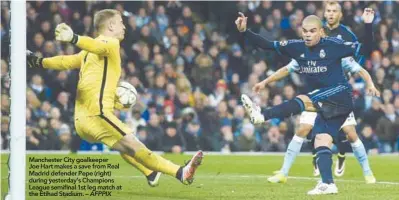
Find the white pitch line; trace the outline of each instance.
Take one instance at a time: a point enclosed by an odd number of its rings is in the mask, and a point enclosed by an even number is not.
[[[218,177],[222,179],[224,178],[229,179],[236,179],[249,178],[247,179],[254,178],[267,178],[272,176],[262,175],[200,175],[195,177],[200,178],[214,178]],[[291,176],[287,177],[290,179],[303,180],[316,181],[320,180],[320,178],[308,177],[304,177]],[[342,182],[361,183],[365,183],[365,182],[360,180],[340,179],[334,179],[334,181],[338,182]],[[379,181],[378,181],[374,184],[393,185],[399,185],[399,182]],[[143,178],[143,176],[135,175],[137,176],[111,176],[114,178],[128,179],[129,178]]]

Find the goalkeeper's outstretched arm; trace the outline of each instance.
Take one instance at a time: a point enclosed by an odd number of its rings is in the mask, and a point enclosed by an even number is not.
[[[42,64],[43,62],[43,68],[59,70],[67,70],[80,68],[81,64],[82,55],[82,52],[77,54],[64,56],[57,56],[48,58],[44,58]]]
[[[112,43],[105,43],[86,36],[79,36],[75,34],[74,33],[74,37],[76,41],[75,45],[81,49],[85,50],[85,51],[99,55],[101,55],[105,56],[109,54],[113,48],[115,48],[116,45]]]
[[[46,58],[42,58],[35,55],[31,52],[27,50],[27,62],[30,68],[41,68],[59,70],[68,70],[80,68],[83,51],[77,54],[72,55],[68,55],[58,56]]]
[[[67,25],[64,23],[57,25],[55,33],[56,33],[56,40],[64,42],[69,42],[75,45],[81,49],[94,54],[106,56],[107,55],[111,52],[113,48],[118,47],[116,46],[120,44],[117,42],[104,42],[85,36],[80,36],[76,34],[74,34],[72,29]]]

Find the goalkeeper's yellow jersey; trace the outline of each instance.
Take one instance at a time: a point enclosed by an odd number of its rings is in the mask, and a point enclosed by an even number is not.
[[[76,45],[83,50],[77,54],[69,56],[59,56],[43,59],[43,67],[45,68],[63,70],[79,68],[80,66],[79,81],[77,88],[77,94],[75,108],[75,118],[79,118],[81,116],[91,116],[109,114],[113,113],[116,88],[121,74],[120,43],[117,39],[104,36],[100,36],[95,39],[89,38],[91,37],[80,36]]]

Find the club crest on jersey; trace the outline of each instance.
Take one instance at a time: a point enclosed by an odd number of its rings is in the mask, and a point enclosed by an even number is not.
[[[288,41],[284,40],[285,41],[281,41],[279,42],[280,46],[286,46],[288,43]]]
[[[325,51],[323,50],[325,49],[321,49],[319,54],[320,58],[324,58],[326,55]]]
[[[323,104],[322,102],[318,102],[319,107],[321,108]]]

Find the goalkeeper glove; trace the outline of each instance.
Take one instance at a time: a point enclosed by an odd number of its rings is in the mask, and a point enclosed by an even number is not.
[[[69,42],[73,44],[76,44],[78,40],[78,35],[74,34],[72,29],[67,25],[64,23],[58,24],[55,30],[55,34],[57,42],[58,41],[65,42]]]
[[[37,57],[39,56],[34,55],[34,53],[28,50],[26,53],[27,59],[27,63],[30,68],[43,68],[43,67],[42,63],[43,59],[42,57]]]

